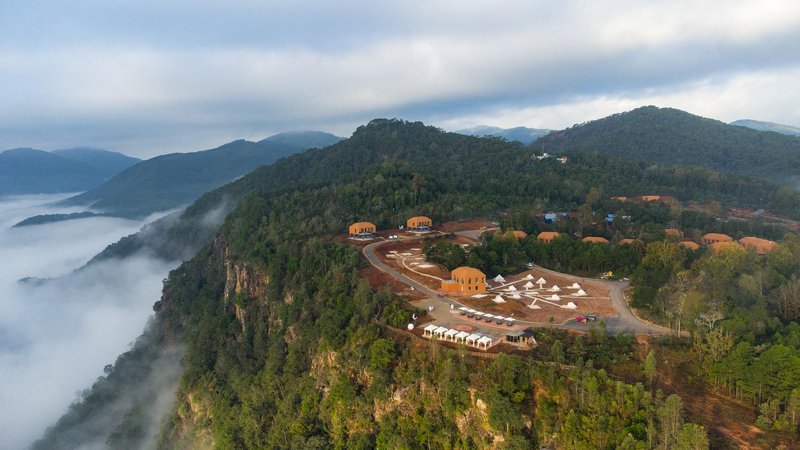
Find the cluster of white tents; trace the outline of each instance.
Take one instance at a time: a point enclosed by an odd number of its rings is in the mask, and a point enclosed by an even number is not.
[[[482,312],[463,306],[458,308],[460,314],[465,315],[469,318],[473,318],[479,321],[484,320],[489,323],[494,322],[498,324],[505,324],[509,326],[512,326],[515,320],[514,318],[510,317],[506,317]]]
[[[473,347],[485,350],[492,346],[495,340],[490,337],[474,333],[438,326],[434,324],[430,324],[423,329],[423,337],[434,338],[458,343],[460,342]]]

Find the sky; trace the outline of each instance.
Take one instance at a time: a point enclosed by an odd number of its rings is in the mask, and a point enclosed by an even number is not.
[[[69,196],[36,196],[0,197],[0,261],[14,261],[0,267],[0,381],[0,448],[17,449],[26,448],[63,414],[78,392],[89,388],[103,372],[104,365],[113,363],[141,333],[153,313],[152,306],[160,297],[162,281],[177,263],[168,263],[141,255],[95,265],[77,274],[70,274],[110,243],[125,235],[138,231],[145,221],[134,221],[103,217],[16,228],[10,226],[30,215],[53,212],[50,202]],[[39,286],[17,282],[24,277],[54,278]]]
[[[379,116],[422,121],[451,131],[482,124],[507,127],[561,128],[649,104],[680,109],[725,121],[747,118],[800,126],[800,3],[795,0],[727,1],[675,0],[670,2],[633,0],[581,1],[351,1],[347,2],[313,1],[103,0],[4,0],[0,23],[0,149],[24,146],[48,150],[83,145],[117,150],[138,157],[211,148],[238,138],[257,139],[282,131],[313,129],[349,136],[357,126]]]

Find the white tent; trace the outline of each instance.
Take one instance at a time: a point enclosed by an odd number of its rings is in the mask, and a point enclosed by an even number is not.
[[[548,290],[552,292],[558,292],[562,290],[556,285],[554,285]]]
[[[454,329],[449,329],[448,331],[444,333],[444,337],[446,340],[450,340],[454,341],[454,337],[459,333],[459,331]]]
[[[439,338],[443,337],[444,333],[448,331],[448,328],[439,326],[441,327],[436,328],[433,332],[434,337],[439,337]]]
[[[580,289],[573,295],[578,296],[586,296],[587,294],[584,290]]]
[[[514,299],[520,299],[522,298],[520,294],[519,293],[515,293],[510,296],[510,297]]]
[[[562,298],[559,296],[560,295],[554,294],[547,298],[549,299],[547,300],[558,301]]]
[[[435,331],[438,327],[436,326],[438,325],[430,324],[423,329],[423,336],[432,336],[434,329]]]
[[[571,288],[576,289],[581,289],[581,287],[576,281],[571,287]]]
[[[562,308],[569,309],[575,309],[578,307],[572,302],[570,302],[565,305],[561,305]]]
[[[529,273],[525,278],[527,280],[532,280],[535,278],[532,276],[533,275]]]
[[[507,291],[513,292],[517,291],[517,288],[514,286],[512,285],[507,288]]]
[[[535,285],[532,282],[528,281],[524,286],[525,289],[530,289],[534,288]]]
[[[477,342],[477,346],[482,346],[486,350],[491,345],[493,341],[490,337],[486,336],[482,336]]]
[[[506,302],[501,295],[497,295],[492,301],[499,304],[500,303],[506,303]]]
[[[464,331],[460,331],[454,338],[454,341],[457,342],[461,341],[463,343],[466,338],[466,337],[470,335],[470,333]]]
[[[544,278],[540,277],[536,282],[536,284],[539,284],[540,286],[546,284],[546,280]]]
[[[506,281],[501,275],[497,275],[493,280],[498,283],[504,283]]]
[[[473,345],[473,347],[476,343],[482,336],[477,334],[472,334],[465,338],[465,343],[468,345]]]

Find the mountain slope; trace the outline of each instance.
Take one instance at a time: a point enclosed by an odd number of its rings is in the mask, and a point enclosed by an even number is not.
[[[260,142],[271,142],[293,146],[299,149],[316,148],[323,148],[346,139],[329,133],[318,131],[294,131],[292,132],[284,132],[265,138]]]
[[[800,128],[776,123],[752,120],[748,119],[742,119],[730,123],[730,125],[745,127],[760,131],[769,131],[792,136],[800,136]]]
[[[141,161],[140,159],[128,156],[121,153],[99,149],[89,148],[71,148],[51,151],[53,154],[84,163],[96,168],[106,177],[108,178]]]
[[[88,189],[101,183],[105,177],[102,171],[88,164],[44,151],[27,148],[21,148],[4,151],[0,155],[0,195],[17,194],[75,192]]]
[[[626,158],[637,159],[666,164],[706,167],[715,170],[758,177],[789,184],[794,182],[800,168],[800,140],[793,137],[753,130],[697,116],[675,109],[647,106],[551,133],[535,142],[534,146],[550,152],[578,149]]]
[[[189,153],[178,153],[159,156],[139,163],[118,174],[100,186],[67,200],[68,204],[84,204],[107,213],[123,216],[142,216],[155,212],[175,208],[189,203],[202,194],[234,179],[262,165],[271,163],[278,159],[303,149],[306,135],[300,134],[294,136],[256,142],[238,140],[211,150]]]
[[[539,138],[548,134],[552,130],[546,129],[539,129],[524,127],[521,126],[507,129],[491,126],[483,125],[479,125],[474,127],[455,131],[455,133],[479,137],[492,136],[500,137],[510,141],[517,141],[527,145]]]

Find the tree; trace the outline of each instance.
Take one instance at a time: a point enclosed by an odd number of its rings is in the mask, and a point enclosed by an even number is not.
[[[643,364],[642,368],[644,376],[648,379],[648,382],[652,385],[653,382],[657,374],[657,367],[655,354],[654,350],[651,350],[646,357]]]
[[[789,320],[800,321],[800,280],[797,276],[793,275],[790,280],[779,289],[775,302],[779,311],[785,320]]]
[[[670,449],[675,450],[707,450],[709,447],[709,443],[706,431],[704,427],[693,423],[688,423],[681,426],[676,438],[675,445]]]
[[[670,394],[665,400],[661,407],[658,408],[657,412],[659,419],[659,424],[660,446],[665,450],[669,449],[674,443],[680,428],[683,423],[681,415],[683,406],[680,397],[675,394]]]

